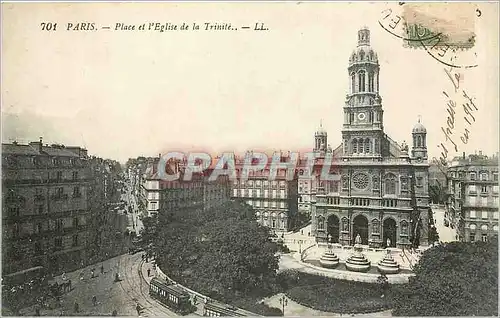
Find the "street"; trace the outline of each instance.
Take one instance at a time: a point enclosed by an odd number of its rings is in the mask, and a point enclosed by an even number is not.
[[[455,230],[450,227],[446,227],[444,223],[445,213],[445,208],[437,205],[433,205],[432,207],[433,215],[436,221],[435,225],[438,233],[439,235],[439,240],[443,242],[448,242],[457,241],[456,236],[457,234]]]
[[[135,231],[138,235],[143,228],[143,223],[139,217],[139,213],[137,201],[136,197],[134,196],[130,187],[129,183],[125,183],[126,191],[122,195],[121,199],[127,203],[128,227],[129,231]],[[129,213],[129,206],[131,209],[132,213]]]
[[[67,279],[72,281],[72,289],[61,296],[61,306],[57,308],[40,310],[40,314],[44,316],[62,316],[73,315],[84,316],[110,315],[115,309],[118,316],[137,316],[136,307],[138,303],[142,308],[140,317],[155,316],[176,316],[178,315],[149,297],[149,287],[143,276],[142,269],[141,252],[133,255],[126,254],[111,259],[70,273],[66,273]],[[35,312],[35,307],[21,309],[21,314],[32,316]],[[120,274],[120,282],[114,282],[116,272]],[[97,302],[95,307],[92,302],[92,296],[96,296]],[[91,271],[95,266],[95,277],[91,278]],[[79,313],[74,311],[76,301],[79,307]],[[54,279],[59,283],[64,280],[59,276]],[[101,263],[104,267],[104,274],[100,272]],[[82,281],[79,277],[82,271],[84,275]],[[53,308],[56,302],[52,302]]]

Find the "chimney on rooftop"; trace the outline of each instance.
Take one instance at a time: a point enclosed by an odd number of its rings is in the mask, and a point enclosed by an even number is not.
[[[480,149],[479,154],[479,156],[482,156],[482,151]]]
[[[463,153],[463,159],[465,160],[466,159],[466,155],[464,151]]]
[[[39,137],[39,152],[42,153],[43,145],[43,138],[41,137]]]

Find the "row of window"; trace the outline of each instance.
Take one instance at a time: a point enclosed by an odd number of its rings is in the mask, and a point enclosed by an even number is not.
[[[482,225],[481,225],[480,229],[483,231],[488,231],[488,225],[484,224]],[[477,227],[476,224],[470,224],[469,227],[470,230],[476,230]],[[495,231],[498,231],[498,225],[495,225],[491,228]]]
[[[57,232],[62,232],[64,229],[64,220],[62,219],[57,219],[54,223],[54,230]],[[17,223],[12,224],[13,237],[17,238],[20,237],[21,229],[20,225]],[[35,234],[40,234],[44,232],[43,227],[44,229],[42,222],[38,222],[33,225],[33,230]],[[72,227],[77,229],[80,225],[80,221],[78,217],[74,217],[72,221]]]
[[[469,194],[472,194],[477,193],[478,188],[482,194],[497,193],[498,195],[499,191],[499,186],[497,185],[492,186],[486,185],[477,186],[475,185],[470,185],[469,184],[468,189]],[[459,188],[460,190],[460,185]]]
[[[10,206],[7,208],[8,216],[11,217],[20,217],[21,215],[19,206]],[[45,207],[47,206],[44,204],[35,204],[33,210],[33,214],[36,215],[40,215],[46,212]],[[77,196],[74,198],[79,197],[81,196]]]
[[[263,226],[269,227],[273,229],[278,229],[283,230],[285,229],[286,221],[283,219],[278,220],[274,219],[271,219],[269,223],[269,220],[266,218],[265,217],[262,221],[259,219],[258,218],[258,222],[261,222]],[[279,223],[279,228],[278,226]]]
[[[354,206],[369,206],[371,203],[370,199],[356,198],[351,198],[349,202]],[[386,199],[382,200],[382,206],[387,207],[397,207],[397,202],[399,201],[392,199]],[[332,205],[339,205],[340,203],[340,198],[338,197],[328,197],[327,200],[327,204]]]
[[[484,219],[488,219],[490,211],[480,211],[470,210],[469,213],[469,217],[472,218],[479,218],[479,215],[481,215],[481,218]],[[493,217],[493,219],[499,219],[499,212],[495,211],[493,212],[491,212]]]
[[[16,167],[29,165],[37,168],[38,167],[47,166],[51,165],[52,167],[69,166],[79,166],[82,164],[82,160],[78,158],[55,157],[49,158],[37,156],[30,157],[24,156],[20,156],[13,155],[6,157],[4,157],[3,162],[9,166]]]
[[[491,197],[491,200],[487,197],[467,196],[467,204],[470,206],[482,206],[486,207],[490,205],[490,201],[493,206],[498,207],[499,202],[499,198],[497,197]]]
[[[42,242],[38,241],[34,243],[34,249],[35,255],[40,255],[44,253],[43,246]],[[64,246],[63,245],[63,238],[61,237],[58,237],[54,238],[54,250],[62,250]],[[74,234],[72,237],[71,247],[75,247],[79,246],[80,242],[78,234]]]
[[[284,181],[274,181],[262,180],[264,181],[258,180],[249,180],[245,181],[241,180],[241,181],[236,180],[232,183],[237,187],[262,187],[262,186],[266,187],[271,186],[271,188],[275,189],[279,186],[281,188],[285,188],[286,186],[286,182]],[[303,174],[303,170],[299,170],[302,171],[301,175]]]
[[[409,223],[404,220],[400,222],[400,234],[403,235],[408,235],[409,231]],[[325,227],[328,222],[327,223],[325,219],[322,215],[317,218],[317,229],[320,230],[325,230]],[[372,223],[372,233],[380,233],[380,228],[381,230],[380,224],[381,224],[379,220],[377,219],[373,219],[371,223]],[[346,218],[342,218],[341,223],[341,228],[343,232],[349,232],[349,220]]]
[[[368,91],[369,92],[374,92],[374,78],[375,74],[373,72],[369,72],[368,75],[368,85],[366,85],[366,73],[363,69],[357,72],[358,75],[356,80],[356,73],[351,73],[351,93],[362,92]]]
[[[489,171],[480,171],[478,172],[474,171],[470,171],[469,173],[468,171],[469,180],[489,181],[491,176],[492,181],[498,181],[498,172],[491,172],[491,175]],[[465,177],[466,172],[465,171],[461,171],[457,172],[458,171],[452,171],[451,174],[452,178],[457,178],[464,179]],[[478,180],[478,176],[479,174],[479,178]]]
[[[170,294],[163,290],[153,285],[151,285],[151,289],[160,295],[160,296],[167,297],[168,300],[174,303],[178,303],[179,300],[177,296]]]
[[[400,177],[400,182],[398,182],[396,176],[390,174],[386,176],[383,185],[384,189],[384,193],[388,195],[394,195],[398,194],[398,184],[399,186],[399,192],[404,192],[409,191],[408,177]],[[322,184],[325,188],[326,193],[339,193],[339,181],[327,181]],[[353,180],[353,186],[359,190],[363,190],[367,188],[369,184],[368,178],[365,180]],[[372,184],[372,189],[378,191],[380,190],[380,180],[378,176],[373,176],[371,184]],[[349,191],[349,179],[346,175],[341,177],[342,187],[342,191]],[[416,186],[419,187],[423,186],[423,177],[416,177]]]
[[[374,152],[378,153],[379,151],[379,146],[378,139],[374,139],[373,141],[367,138],[366,139],[360,138],[355,138],[351,141],[351,145],[352,153],[370,153]]]
[[[266,189],[263,192],[259,189],[233,189],[233,196],[236,197],[240,196],[243,197],[254,197],[275,198],[283,198],[283,199],[287,198],[287,194],[284,189],[279,191],[275,190],[270,191]]]
[[[278,208],[278,207],[282,209],[288,208],[288,206],[287,202],[281,201],[279,203],[276,201],[271,201],[271,202],[264,200],[265,201],[255,200],[248,200],[247,203],[248,204],[254,207],[269,207]]]
[[[469,241],[471,242],[475,242],[476,240],[476,234],[474,233],[470,233],[469,236]],[[488,239],[488,234],[484,234],[484,233],[481,235],[481,239],[483,242],[487,242],[489,238]]]

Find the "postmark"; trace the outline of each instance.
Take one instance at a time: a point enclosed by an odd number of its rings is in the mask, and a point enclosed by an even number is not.
[[[435,60],[449,67],[456,68],[471,68],[477,66],[477,54],[475,48],[476,41],[475,22],[482,14],[481,10],[472,4],[460,4],[456,3],[448,5],[436,4],[401,3],[397,6],[393,6],[382,11],[379,20],[379,25],[392,36],[402,39],[402,46],[412,49],[423,49]]]

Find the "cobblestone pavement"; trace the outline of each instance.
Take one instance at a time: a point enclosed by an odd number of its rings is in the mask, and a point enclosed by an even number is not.
[[[66,274],[67,278],[72,280],[72,290],[64,294],[61,299],[61,306],[55,308],[55,301],[51,302],[53,308],[40,310],[41,315],[48,316],[72,315],[85,316],[109,316],[116,309],[118,316],[138,316],[136,309],[138,303],[142,308],[140,316],[144,317],[153,316],[177,316],[175,313],[149,297],[148,293],[149,287],[143,276],[143,268],[141,259],[142,253],[131,255],[125,254],[86,268]],[[21,309],[21,314],[30,316],[35,313],[35,307]],[[113,282],[117,271],[122,279],[118,282]],[[96,296],[97,302],[94,307],[92,300],[92,296]],[[74,311],[75,301],[79,306],[79,312]],[[91,271],[95,266],[95,277],[91,278]],[[59,282],[64,281],[60,275],[54,279]],[[105,267],[102,275],[100,269],[101,264]],[[83,280],[79,277],[83,271]]]

